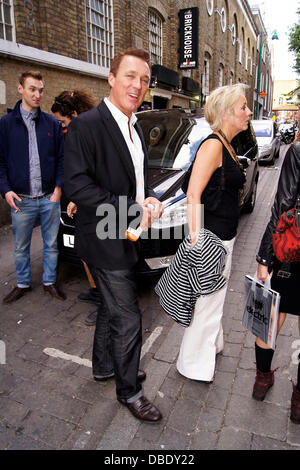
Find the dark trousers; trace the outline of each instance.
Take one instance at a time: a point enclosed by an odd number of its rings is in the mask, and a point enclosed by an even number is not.
[[[103,299],[103,304],[99,309],[95,330],[92,362],[94,375],[108,375],[113,372],[115,376],[117,399],[123,402],[136,401],[142,394],[142,388],[137,379],[142,341],[142,334],[141,313],[139,308],[134,271],[130,270],[123,270],[113,271],[91,267],[92,276]]]

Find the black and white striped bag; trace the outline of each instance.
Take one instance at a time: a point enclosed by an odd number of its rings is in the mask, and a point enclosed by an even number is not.
[[[225,265],[226,250],[220,239],[214,234],[208,230],[202,229],[199,234],[198,240],[192,249],[190,236],[186,237],[179,247],[169,267],[163,274],[155,288],[156,293],[160,299],[160,304],[167,314],[171,316],[175,321],[186,327],[190,325],[193,309],[197,299],[201,295],[208,295],[222,288],[225,284],[226,280],[221,274],[224,269]]]

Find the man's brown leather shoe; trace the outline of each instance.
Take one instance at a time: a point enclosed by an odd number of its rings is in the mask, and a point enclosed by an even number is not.
[[[10,303],[11,303],[17,300],[27,293],[27,292],[32,290],[32,288],[31,287],[21,288],[17,286],[8,294],[8,295],[3,298],[3,303],[7,304]]]
[[[43,287],[45,292],[47,292],[54,298],[58,300],[63,301],[66,299],[66,295],[60,291],[56,285],[54,284],[47,286],[44,285]]]
[[[133,403],[123,403],[131,412],[136,418],[150,423],[156,423],[158,422],[163,418],[160,412],[146,397],[142,396]]]

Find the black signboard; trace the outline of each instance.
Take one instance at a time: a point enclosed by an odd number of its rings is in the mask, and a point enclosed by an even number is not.
[[[197,7],[190,8],[179,10],[179,69],[190,69],[198,67],[198,25],[199,11]]]

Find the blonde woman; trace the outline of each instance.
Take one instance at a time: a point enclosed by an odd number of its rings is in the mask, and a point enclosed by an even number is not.
[[[188,221],[191,238],[192,246],[197,242],[199,233],[202,226],[217,235],[222,241],[227,251],[225,268],[222,274],[228,279],[230,274],[233,247],[237,230],[239,214],[239,191],[243,187],[245,176],[231,144],[232,139],[239,133],[247,129],[251,112],[247,105],[245,94],[246,85],[238,84],[218,88],[210,95],[205,106],[205,116],[213,132],[201,143],[197,152],[187,191],[188,213]],[[216,354],[223,349],[223,335],[222,322],[223,308],[227,286],[207,296],[200,296],[196,303],[191,324],[185,331],[182,342],[177,363],[177,370],[184,376],[198,381],[211,382],[214,376]],[[201,204],[204,204],[204,221],[201,220]],[[220,198],[220,187],[222,187],[222,193]]]

